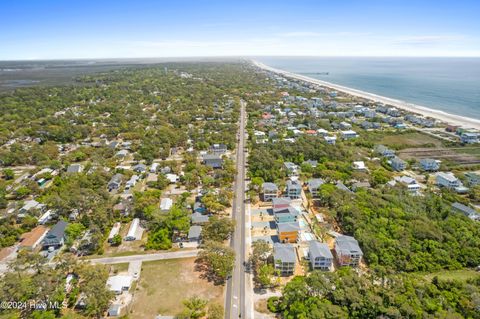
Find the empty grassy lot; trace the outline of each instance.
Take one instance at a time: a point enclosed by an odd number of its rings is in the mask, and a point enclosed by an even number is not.
[[[464,281],[468,279],[472,279],[480,276],[480,272],[478,272],[472,269],[463,269],[459,270],[443,270],[438,272],[426,274],[425,277],[428,280],[432,280],[436,275],[439,279],[450,280],[457,280]]]
[[[204,279],[200,278],[201,273],[195,271],[194,258],[184,259],[166,260],[151,262],[143,262],[140,280],[135,292],[134,299],[130,314],[130,318],[154,318],[157,314],[168,315],[178,315],[183,309],[183,300],[195,295],[207,300],[211,303],[217,303],[223,305],[223,296],[224,286],[216,286]]]
[[[436,138],[419,132],[408,132],[402,133],[380,135],[378,138],[378,143],[394,148],[420,147],[427,147],[427,145],[431,145],[433,147],[439,147],[443,146],[442,140]]]

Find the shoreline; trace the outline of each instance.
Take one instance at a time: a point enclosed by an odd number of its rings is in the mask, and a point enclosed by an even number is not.
[[[407,102],[367,92],[347,87],[321,80],[274,68],[257,61],[251,60],[253,65],[264,70],[272,72],[292,78],[304,81],[326,87],[354,96],[367,99],[372,101],[390,105],[409,112],[419,114],[428,117],[433,118],[445,123],[460,126],[466,128],[472,128],[480,130],[480,120],[476,119],[448,113],[443,111],[437,110]]]

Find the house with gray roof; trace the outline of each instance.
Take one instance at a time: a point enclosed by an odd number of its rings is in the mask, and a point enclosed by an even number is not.
[[[200,242],[201,238],[202,227],[197,225],[194,225],[190,227],[188,234],[188,238],[189,242]]]
[[[407,163],[398,157],[396,156],[390,160],[390,164],[393,170],[398,171],[402,171],[406,169],[407,165]]]
[[[273,199],[278,197],[278,187],[276,184],[269,182],[264,182],[262,186],[263,197],[263,201],[272,201]]]
[[[390,159],[395,157],[395,151],[383,145],[377,145],[375,148],[375,152],[382,156],[383,157]]]
[[[309,257],[311,266],[313,270],[330,270],[333,264],[333,256],[329,248],[328,244],[313,240],[309,242]]]
[[[297,216],[298,218],[299,214],[298,210],[290,206],[289,206],[285,208],[273,208],[274,218],[276,222],[276,223],[280,223],[293,222],[297,221]]]
[[[290,244],[275,243],[273,249],[274,263],[275,269],[279,271],[281,275],[285,276],[289,275],[293,275],[295,269],[296,261],[296,254],[294,246]]]
[[[342,266],[348,266],[357,267],[359,264],[363,255],[361,248],[359,246],[358,241],[354,237],[343,235],[336,237],[335,244],[335,251],[339,265]]]
[[[204,165],[208,166],[214,169],[221,169],[223,166],[223,160],[219,155],[211,154],[204,154],[202,160]]]
[[[140,163],[133,166],[133,171],[137,172],[138,173],[142,173],[146,172],[147,168],[145,164]]]
[[[464,174],[464,175],[467,181],[468,185],[473,186],[479,185],[480,183],[480,175],[476,173],[472,172],[468,172]]]
[[[298,174],[298,166],[295,164],[291,162],[285,162],[284,165],[285,168],[288,176],[294,176]]]
[[[440,168],[440,161],[434,159],[430,159],[426,158],[420,160],[420,167],[425,171],[438,171]]]
[[[117,189],[119,189],[121,185],[123,177],[123,175],[119,173],[118,173],[114,175],[108,183],[107,186],[108,190],[111,191]]]
[[[81,173],[83,170],[83,166],[80,164],[70,164],[72,165],[68,166],[67,171],[65,172],[73,174],[76,173]]]
[[[286,196],[292,199],[297,199],[301,197],[301,192],[302,188],[300,182],[296,180],[295,181],[291,180],[289,180],[287,181],[286,190]]]
[[[201,225],[206,223],[210,220],[209,219],[208,215],[204,215],[198,212],[196,212],[191,215],[191,221],[192,225]]]
[[[319,196],[320,187],[324,184],[325,184],[325,181],[323,179],[319,178],[313,178],[315,179],[310,179],[307,183],[307,184],[309,191],[314,198]]]
[[[68,224],[64,221],[59,221],[53,228],[49,230],[49,231],[46,235],[43,240],[42,245],[44,249],[48,249],[50,247],[58,248],[62,246],[64,244],[65,236],[65,230]]]
[[[458,202],[456,202],[452,204],[452,208],[454,212],[459,212],[470,218],[474,220],[480,220],[480,213],[478,212],[474,209],[468,206],[462,204]]]

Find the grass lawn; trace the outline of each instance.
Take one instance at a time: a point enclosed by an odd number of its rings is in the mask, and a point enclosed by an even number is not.
[[[425,277],[428,280],[432,280],[436,275],[439,279],[450,280],[458,280],[465,281],[465,280],[474,278],[480,276],[480,272],[470,269],[464,269],[460,270],[453,270],[449,271],[447,270],[443,270],[438,272],[426,274]]]
[[[208,300],[213,303],[224,304],[223,297],[224,286],[216,286],[206,280],[200,278],[200,273],[194,270],[195,265],[194,262],[195,258],[188,258],[186,259],[165,260],[143,263],[139,283],[135,292],[133,304],[130,309],[130,317],[135,318],[154,318],[157,314],[168,315],[175,315],[179,313],[183,310],[183,306],[182,301],[192,296],[196,295]]]
[[[111,264],[110,267],[110,271],[114,273],[128,272],[129,263],[121,263],[119,264]]]
[[[393,146],[412,147],[423,147],[427,144],[431,144],[437,147],[443,146],[442,140],[436,138],[429,135],[418,132],[409,132],[407,133],[394,134],[390,135],[386,134],[379,137],[378,143],[388,146],[395,147]]]

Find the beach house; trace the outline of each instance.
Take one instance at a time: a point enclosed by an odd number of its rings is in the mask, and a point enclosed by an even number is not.
[[[293,243],[297,242],[298,237],[298,233],[301,229],[298,221],[294,222],[278,223],[277,224],[278,235],[280,242],[289,243]]]
[[[286,190],[286,196],[292,199],[297,199],[301,197],[301,193],[302,189],[300,182],[296,180],[289,180],[287,181]]]
[[[342,139],[346,140],[351,139],[358,137],[358,135],[355,131],[351,130],[340,131]]]
[[[290,244],[275,243],[273,246],[273,253],[275,269],[280,272],[280,274],[284,276],[291,275],[294,273],[296,262],[296,254],[294,246]]]
[[[433,159],[426,158],[420,160],[420,167],[425,171],[435,171],[439,170],[440,166],[440,161]]]
[[[299,214],[298,210],[290,206],[283,208],[273,209],[275,223],[279,223],[293,222],[297,221],[297,218]]]
[[[330,270],[333,264],[333,256],[329,248],[328,244],[322,243],[314,240],[309,242],[309,257],[312,270]]]
[[[263,201],[272,201],[273,199],[278,197],[278,188],[276,184],[270,182],[266,182],[262,184]]]
[[[396,156],[390,160],[390,164],[393,170],[398,171],[402,171],[406,169],[407,163],[398,157]]]
[[[325,182],[323,179],[319,178],[313,178],[315,179],[310,179],[307,183],[308,189],[312,196],[313,197],[315,198],[319,196],[320,188]]]
[[[280,197],[278,198],[273,198],[272,201],[272,205],[273,209],[275,209],[286,208],[290,206],[291,200],[292,199],[284,197]]]
[[[335,243],[335,251],[337,258],[337,260],[340,266],[346,266],[357,267],[359,264],[363,255],[363,253],[359,245],[357,240],[353,237],[344,235],[341,235],[336,238]]]

